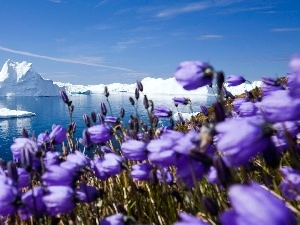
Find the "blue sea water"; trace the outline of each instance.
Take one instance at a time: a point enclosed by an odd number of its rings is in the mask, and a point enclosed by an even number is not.
[[[23,110],[36,113],[36,116],[24,118],[20,118],[0,119],[0,158],[6,160],[11,160],[11,154],[10,147],[13,142],[13,137],[20,137],[22,133],[22,128],[26,128],[31,136],[37,137],[40,133],[47,131],[45,130],[51,131],[52,124],[61,125],[67,128],[70,121],[67,106],[61,99],[60,97],[0,97],[0,108],[8,108],[14,110]],[[68,96],[74,105],[73,120],[77,124],[76,133],[76,137],[78,138],[82,136],[82,132],[86,127],[83,118],[82,118],[84,114],[90,115],[93,110],[96,114],[100,112],[100,103],[105,102],[108,111],[108,115],[110,115],[108,104],[104,95],[98,94],[100,95],[76,95]],[[135,116],[135,110],[128,100],[130,96],[134,97],[133,94],[120,92],[109,95],[109,101],[112,107],[113,115],[118,117],[122,106],[125,110],[125,116],[123,120],[124,124],[127,124],[131,114]],[[173,103],[172,99],[175,95],[157,95],[153,94],[149,99],[153,100],[155,106],[164,105],[176,112],[176,108]],[[194,111],[200,111],[199,106],[203,104],[208,106],[212,104],[214,100],[211,96],[199,96],[201,95],[192,97],[192,107]],[[138,110],[139,116],[142,120],[147,121],[147,114],[142,104],[143,97],[141,97],[138,102]],[[190,108],[187,106],[178,106],[179,112],[190,112]]]

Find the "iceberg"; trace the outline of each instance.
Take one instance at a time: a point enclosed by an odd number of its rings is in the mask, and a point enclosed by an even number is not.
[[[64,90],[58,86],[59,85],[54,84],[52,80],[47,80],[43,79],[41,75],[32,69],[32,64],[25,61],[21,62],[22,63],[11,61],[13,60],[7,60],[3,66],[0,72],[0,96],[60,96],[60,90]]]
[[[5,108],[0,108],[0,119],[14,118],[18,118],[27,117],[35,116],[36,114],[32,112],[19,110],[12,110]]]

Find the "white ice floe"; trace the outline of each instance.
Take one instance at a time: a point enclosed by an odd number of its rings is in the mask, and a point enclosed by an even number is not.
[[[5,108],[0,108],[0,119],[11,118],[15,118],[28,117],[35,116],[36,114],[32,112],[19,110],[12,110]]]
[[[195,116],[201,112],[195,112],[193,113],[180,113],[184,121],[189,120],[190,120],[192,116]],[[180,121],[179,113],[177,111],[174,115],[173,113],[173,119],[177,121]]]

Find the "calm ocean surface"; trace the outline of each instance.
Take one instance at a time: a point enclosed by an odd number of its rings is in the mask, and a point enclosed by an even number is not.
[[[14,110],[23,110],[36,113],[36,116],[25,118],[0,119],[0,158],[7,160],[11,160],[11,155],[10,146],[13,142],[13,137],[21,137],[22,129],[24,127],[29,131],[29,135],[37,137],[37,135],[48,130],[50,131],[53,124],[61,125],[67,127],[69,123],[69,116],[67,107],[65,103],[63,103],[60,97],[0,97],[0,108],[4,107]],[[74,106],[73,121],[75,121],[77,125],[76,132],[76,137],[82,137],[82,132],[86,127],[82,118],[83,114],[89,115],[93,111],[100,114],[100,103],[105,102],[108,111],[108,115],[110,114],[108,105],[105,96],[100,94],[101,95],[75,95],[69,96]],[[121,106],[125,109],[125,116],[123,120],[126,125],[131,114],[135,115],[135,110],[128,100],[130,96],[134,97],[134,94],[126,93],[117,93],[109,95],[109,100],[112,107],[113,115],[118,117]],[[172,98],[182,96],[153,94],[151,95],[147,95],[149,100],[153,100],[155,106],[164,105],[176,112],[176,107],[174,106]],[[199,95],[190,97],[192,101],[192,106],[194,111],[199,111],[200,103],[207,105],[211,105],[215,100],[210,96],[208,97]],[[139,100],[138,111],[140,118],[147,121],[145,108],[143,108],[142,101],[143,97],[141,96]],[[178,109],[182,112],[190,112],[189,106],[179,106]]]

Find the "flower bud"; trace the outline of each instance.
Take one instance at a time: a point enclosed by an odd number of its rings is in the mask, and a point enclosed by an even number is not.
[[[109,97],[109,92],[107,86],[105,86],[104,89],[104,93],[105,97]]]
[[[91,112],[91,118],[93,123],[96,123],[97,119],[96,113],[95,112]]]
[[[29,137],[28,130],[26,128],[22,128],[22,137],[27,138]]]
[[[13,162],[9,161],[7,164],[7,173],[8,177],[10,177],[13,181],[17,183],[18,181],[18,175],[17,168],[15,164]]]
[[[69,107],[70,106],[72,102],[70,102],[68,97],[65,91],[61,90],[63,91],[60,91],[61,98],[65,104],[66,103]]]
[[[125,114],[125,110],[126,109],[122,108],[120,110],[120,117],[123,118]]]
[[[135,102],[133,98],[131,97],[129,97],[129,100],[132,106],[134,106]]]
[[[135,91],[135,96],[136,100],[138,100],[140,96],[138,88],[136,88]]]
[[[90,127],[91,125],[90,119],[88,115],[86,114],[84,114],[83,117],[85,123],[87,127]]]
[[[215,200],[210,197],[203,197],[202,201],[203,203],[203,205],[205,209],[209,214],[213,216],[217,216],[219,212],[219,208]]]
[[[100,107],[102,115],[106,116],[107,112],[107,109],[105,103],[101,102]]]
[[[137,83],[137,87],[140,92],[143,92],[143,86],[141,82],[142,81],[137,80],[136,83]]]

